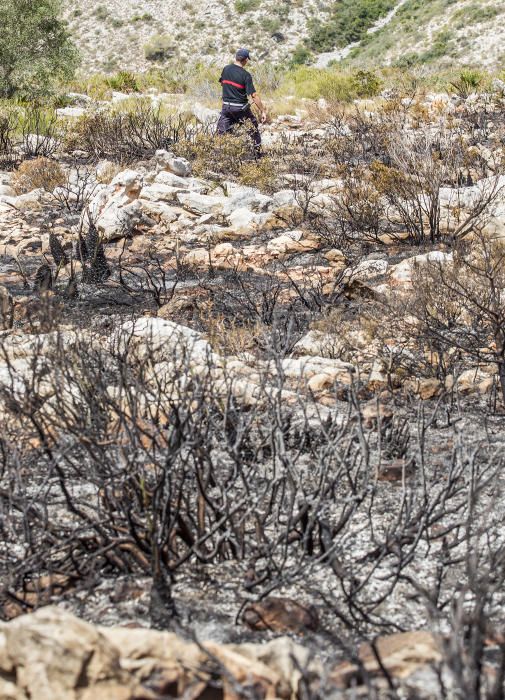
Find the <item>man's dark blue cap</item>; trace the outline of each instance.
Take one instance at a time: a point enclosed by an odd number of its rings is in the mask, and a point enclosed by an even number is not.
[[[248,59],[251,60],[250,53],[248,49],[244,48],[240,48],[237,52],[236,54],[236,58],[240,60]]]

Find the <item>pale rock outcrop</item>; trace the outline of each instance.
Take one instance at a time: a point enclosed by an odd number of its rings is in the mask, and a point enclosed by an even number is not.
[[[187,210],[197,215],[210,214],[223,214],[224,207],[226,203],[226,198],[223,196],[217,196],[202,194],[195,192],[179,192],[177,195],[177,199],[182,206]]]
[[[81,118],[86,115],[87,110],[83,107],[75,106],[68,106],[66,107],[59,108],[55,111],[58,117],[64,119],[76,119]]]
[[[156,182],[152,184],[144,187],[143,188],[140,194],[140,201],[145,200],[154,203],[158,203],[162,202],[180,206],[180,203],[178,199],[178,194],[182,192],[187,192],[186,188],[175,187]]]
[[[39,149],[43,148],[45,152],[53,153],[57,151],[61,143],[57,139],[48,137],[48,136],[42,133],[36,133],[34,134],[28,134],[24,137],[23,146],[24,151],[29,154],[35,154]]]
[[[367,386],[373,391],[379,391],[382,389],[387,387],[389,382],[388,374],[382,360],[378,358],[373,362],[370,374],[368,379]]]
[[[230,228],[236,236],[248,236],[253,235],[266,221],[269,215],[256,213],[246,207],[238,207],[227,216]]]
[[[210,659],[216,659],[222,667],[220,674],[225,697],[235,697],[234,688],[242,684],[253,685],[265,700],[287,699],[294,700],[297,696],[302,668],[318,674],[322,671],[320,664],[310,658],[309,651],[287,638],[278,638],[266,644],[224,645],[205,640],[198,644],[183,640],[173,633],[140,628],[130,629],[119,627],[110,628],[94,626],[59,608],[46,607],[2,625],[0,635],[0,693],[3,700],[132,700],[136,698],[165,696],[167,685],[176,686],[178,697],[203,697],[214,684],[207,667]]]
[[[365,280],[371,279],[375,277],[385,275],[389,266],[388,261],[384,259],[378,259],[376,260],[364,260],[354,267],[349,269],[349,276],[354,279]]]
[[[7,197],[3,197],[3,201],[21,212],[25,212],[38,211],[42,209],[42,200],[47,193],[42,189],[37,189],[28,193],[9,198]]]
[[[3,626],[5,644],[0,659],[1,671],[15,673],[16,683],[20,698],[36,698],[40,700],[89,700],[122,697],[112,690],[119,685],[128,685],[128,676],[121,670],[119,651],[96,628],[56,608],[43,608],[34,614],[20,617]],[[132,694],[125,692],[121,696],[126,699]]]
[[[338,249],[334,248],[327,251],[323,256],[329,261],[331,265],[339,268],[343,268],[346,266],[347,262],[346,258],[342,251]]]
[[[195,118],[201,123],[205,125],[211,125],[217,122],[220,114],[219,110],[208,108],[198,103],[193,103],[191,106],[191,111]]]
[[[291,189],[283,189],[285,190],[280,190],[275,193],[272,198],[274,203],[275,208],[294,207],[298,207],[298,204],[295,191]]]
[[[389,268],[389,272],[388,277],[390,285],[407,287],[411,286],[415,270],[430,263],[444,265],[451,264],[453,260],[453,254],[440,251],[431,251],[431,252],[403,260],[402,262]]]
[[[151,219],[161,222],[165,224],[170,224],[176,221],[182,215],[183,211],[180,207],[172,206],[164,202],[157,199],[152,200],[148,199],[140,199],[139,201],[143,213]]]
[[[104,241],[109,241],[131,235],[135,228],[142,223],[150,225],[152,222],[147,219],[143,213],[142,206],[138,199],[140,193],[142,189],[143,179],[139,172],[131,170],[126,170],[116,175],[108,186],[98,186],[94,196],[89,205],[89,213]],[[88,213],[83,212],[83,224],[86,225]]]
[[[223,210],[223,215],[228,216],[238,208],[242,207],[247,208],[257,213],[265,212],[272,207],[274,200],[268,196],[251,187],[238,186],[233,183],[225,183],[228,195]]]
[[[404,632],[378,638],[375,652],[369,644],[363,644],[359,650],[360,665],[349,662],[342,663],[334,669],[331,675],[336,687],[345,688],[353,687],[354,681],[359,685],[362,681],[363,667],[369,676],[374,677],[382,676],[384,667],[393,678],[406,679],[420,669],[432,667],[440,663],[442,656],[440,645],[436,638],[429,632],[421,630],[410,632]]]
[[[336,382],[347,384],[351,383],[356,371],[352,364],[336,359],[332,359],[315,356],[295,358],[283,360],[281,364],[283,373],[289,378],[301,380],[308,380],[308,385],[313,391],[329,388]]]
[[[445,383],[446,389],[451,389],[455,387],[457,391],[464,395],[477,393],[484,394],[488,393],[496,382],[496,377],[497,369],[495,365],[479,367],[466,370],[457,375],[456,380],[451,376],[448,376]]]
[[[183,191],[191,191],[199,193],[206,193],[209,187],[205,181],[194,177],[182,177],[174,173],[163,170],[156,174],[153,182],[170,187],[180,188]]]
[[[312,238],[304,238],[304,231],[290,231],[269,241],[266,246],[268,251],[275,256],[312,251],[319,249],[320,245],[319,242]]]
[[[13,299],[7,288],[3,285],[0,285],[0,330],[6,330],[12,327],[13,319],[13,312],[14,304]]]
[[[418,396],[423,401],[431,399],[439,396],[443,389],[443,385],[437,378],[421,378],[419,379],[410,379],[404,382],[403,387],[405,391],[411,391]]]
[[[191,165],[187,159],[176,156],[172,153],[162,149],[156,151],[155,158],[157,165],[183,178],[189,177],[191,174]]]
[[[306,355],[328,357],[335,357],[343,348],[343,344],[336,335],[331,334],[316,330],[311,330],[298,341],[294,347],[294,353],[297,355]]]
[[[3,198],[14,198],[16,197],[16,193],[14,189],[10,186],[6,184],[0,184],[0,200]]]

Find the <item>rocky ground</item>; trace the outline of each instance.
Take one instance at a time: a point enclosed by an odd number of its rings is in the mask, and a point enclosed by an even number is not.
[[[504,271],[500,240],[505,229],[502,97],[479,94],[466,100],[430,94],[416,101],[390,96],[347,113],[312,104],[303,114],[282,115],[264,131],[265,158],[258,163],[238,149],[239,139],[218,145],[200,133],[128,158],[100,157],[86,149],[98,144],[81,127],[94,106],[66,108],[59,116],[72,126],[50,149],[60,183],[30,189],[20,167],[0,174],[2,456],[0,477],[4,547],[1,553],[3,629],[0,663],[4,697],[197,697],[213,697],[212,683],[222,687],[221,697],[388,697],[443,697],[440,683],[458,698],[479,678],[487,698],[500,681],[500,656],[503,652],[503,408],[498,359]],[[454,279],[472,282],[460,307],[454,307]],[[35,692],[33,668],[54,668]],[[216,116],[197,107],[190,129]],[[362,643],[379,638],[379,659]],[[125,133],[114,132],[113,147],[120,148]],[[436,180],[436,217],[430,205]],[[77,146],[72,134],[88,135]],[[148,631],[146,625],[178,633]]]

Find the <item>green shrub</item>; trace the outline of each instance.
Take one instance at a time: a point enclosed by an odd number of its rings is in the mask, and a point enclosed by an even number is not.
[[[138,14],[133,16],[130,21],[132,22],[130,23],[150,22],[154,21],[154,18],[152,14],[147,12],[148,13],[143,13],[142,15]]]
[[[308,43],[310,48],[316,51],[327,51],[337,47],[341,47],[353,42],[361,40],[366,34],[367,30],[379,19],[384,16],[397,4],[395,0],[341,0],[335,4],[331,18],[328,22],[322,23],[314,18],[309,26],[309,36]]]
[[[280,92],[284,94],[292,94],[299,98],[318,99],[322,97],[329,101],[349,102],[358,97],[370,97],[378,94],[381,88],[381,81],[374,73],[363,71],[355,73],[340,70],[336,68],[322,69],[306,66],[298,66],[287,73],[281,85]]]
[[[484,77],[480,71],[468,69],[464,69],[456,80],[450,83],[450,89],[462,98],[466,98],[471,94],[477,91],[482,84]]]
[[[312,53],[307,47],[300,43],[295,49],[292,55],[291,63],[292,67],[309,64],[312,57]]]
[[[174,55],[175,48],[170,37],[165,34],[160,34],[152,37],[144,48],[144,53],[147,60],[154,61],[162,61],[166,60]]]
[[[128,71],[121,71],[115,75],[108,78],[107,83],[112,90],[125,93],[136,92],[140,91],[139,85],[136,76],[132,73]]]
[[[279,19],[275,17],[274,18],[266,16],[261,19],[260,23],[263,30],[272,34],[279,31],[281,27],[281,23]]]
[[[373,71],[359,70],[352,76],[352,83],[357,96],[361,98],[369,98],[379,95],[383,85],[379,77]]]
[[[96,19],[100,21],[103,21],[107,19],[109,15],[109,12],[105,6],[101,5],[100,5],[98,6],[97,6],[93,13]]]
[[[238,13],[245,13],[254,10],[258,9],[260,5],[260,0],[235,0],[235,8]]]

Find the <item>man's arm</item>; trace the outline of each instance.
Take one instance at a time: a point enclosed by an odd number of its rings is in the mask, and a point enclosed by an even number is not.
[[[268,119],[268,115],[266,107],[262,101],[259,95],[255,92],[254,94],[250,95],[251,100],[256,106],[259,110],[261,114],[261,123],[265,123]]]
[[[256,106],[259,110],[261,115],[261,123],[265,123],[268,118],[267,110],[260,97],[256,91],[252,78],[250,74],[246,72],[246,90],[248,97]]]

